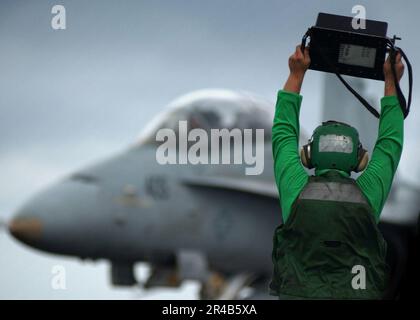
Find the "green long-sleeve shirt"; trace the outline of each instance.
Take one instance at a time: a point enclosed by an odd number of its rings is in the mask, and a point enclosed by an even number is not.
[[[284,223],[289,216],[293,203],[308,181],[308,176],[301,163],[299,153],[299,116],[302,96],[298,94],[281,90],[278,95],[272,133],[272,142],[275,178],[279,193],[283,219]],[[402,151],[403,143],[403,126],[404,118],[396,96],[386,96],[381,99],[381,113],[379,127],[379,134],[369,164],[362,174],[355,181],[375,212],[375,217],[378,222],[382,210],[389,193],[394,175],[398,165]],[[316,171],[315,176],[324,172]],[[349,174],[340,171],[344,176]]]

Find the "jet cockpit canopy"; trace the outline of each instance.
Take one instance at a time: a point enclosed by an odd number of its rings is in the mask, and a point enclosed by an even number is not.
[[[156,134],[159,129],[166,128],[171,129],[178,133],[179,121],[187,121],[188,130],[197,128],[201,128],[209,132],[212,129],[221,129],[225,128],[229,130],[236,128],[241,130],[246,129],[264,129],[265,138],[270,138],[273,118],[274,105],[268,101],[255,95],[245,92],[239,92],[221,89],[209,89],[196,91],[182,96],[176,99],[167,106],[166,110],[149,123],[140,135],[139,143],[151,143],[155,142]]]

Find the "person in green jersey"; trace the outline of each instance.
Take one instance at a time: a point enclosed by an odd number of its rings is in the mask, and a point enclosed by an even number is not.
[[[295,52],[289,59],[290,74],[283,88],[278,94],[272,132],[272,144],[275,178],[279,193],[283,222],[274,232],[272,257],[274,270],[270,286],[270,293],[286,299],[382,299],[387,286],[388,267],[385,261],[386,253],[386,243],[377,226],[380,215],[388,195],[402,153],[404,117],[398,101],[389,56],[384,65],[385,93],[381,101],[381,111],[378,136],[370,161],[366,150],[362,147],[357,130],[348,124],[328,120],[316,128],[308,144],[299,151],[299,117],[302,100],[300,92],[306,71],[311,63],[308,48],[302,51],[298,45]],[[404,66],[398,53],[396,60],[396,74],[399,82],[404,72]],[[314,168],[315,176],[309,176],[303,167]],[[351,178],[351,172],[362,172],[356,180]]]

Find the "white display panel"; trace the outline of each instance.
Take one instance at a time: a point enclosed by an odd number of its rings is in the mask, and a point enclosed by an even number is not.
[[[357,45],[349,44],[340,44],[339,55],[338,62],[343,64],[359,66],[373,68],[375,67],[376,48],[366,47]]]

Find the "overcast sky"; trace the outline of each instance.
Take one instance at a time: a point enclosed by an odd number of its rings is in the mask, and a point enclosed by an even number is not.
[[[254,92],[274,102],[278,88],[282,87],[288,72],[287,59],[307,28],[314,24],[319,11],[348,15],[355,4],[365,5],[368,19],[383,20],[389,22],[388,35],[402,35],[401,45],[411,59],[415,72],[420,52],[418,40],[420,1],[300,1],[218,0],[80,1],[76,0],[44,1],[1,0],[0,8],[0,218],[8,221],[14,212],[30,195],[72,171],[123,149],[135,140],[142,128],[174,98],[190,91],[205,88],[227,88]],[[109,286],[106,263],[84,264],[74,259],[57,257],[37,252],[18,243],[4,233],[0,233],[0,298],[130,298],[143,297],[141,291],[115,290]],[[323,88],[321,73],[308,72],[302,92],[304,101],[301,125],[310,132],[319,122]],[[415,84],[412,113],[406,124],[406,143],[401,165],[402,173],[417,182],[414,172],[419,176],[414,153],[418,148],[417,136],[420,119],[416,101],[419,85]],[[50,289],[51,267],[58,264],[66,266],[68,280],[68,290],[58,292]],[[67,15],[67,30],[51,29],[51,8],[56,4],[65,5]],[[149,297],[193,298],[197,289],[194,283],[188,283],[179,291],[168,290],[152,293]],[[380,99],[383,90],[381,82],[369,81],[369,93]],[[138,273],[144,273],[147,269],[139,268]]]

